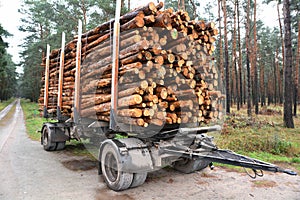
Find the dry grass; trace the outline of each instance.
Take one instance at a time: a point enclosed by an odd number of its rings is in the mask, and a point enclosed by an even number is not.
[[[300,171],[300,117],[299,117],[294,118],[295,129],[284,128],[283,123],[283,108],[279,106],[270,106],[260,109],[262,114],[256,115],[254,113],[252,117],[248,117],[246,107],[238,111],[233,107],[231,114],[227,115],[221,135],[217,137],[216,142],[220,148],[230,149],[234,151],[264,160],[270,162],[277,162],[289,163]],[[300,110],[298,110],[299,116],[300,116]]]

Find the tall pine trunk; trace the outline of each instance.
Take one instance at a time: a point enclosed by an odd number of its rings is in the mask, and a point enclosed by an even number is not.
[[[239,52],[238,65],[239,72],[238,89],[238,105],[237,109],[239,110],[243,103],[243,92],[242,75],[242,55],[241,38],[240,23],[240,19],[239,4],[239,0],[236,0],[237,8],[236,13],[237,11],[237,15],[238,35],[238,48]]]
[[[299,70],[300,54],[300,18],[298,21],[298,33],[297,50],[296,59],[295,70],[295,74],[294,81],[295,79],[294,86],[295,84],[294,97],[294,116],[297,116],[297,104],[299,100],[298,101],[299,94],[298,96],[299,86]]]
[[[224,44],[225,52],[224,50],[225,56],[225,61],[224,65],[225,69],[225,76],[226,86],[225,84],[226,90],[226,113],[230,113],[231,98],[230,89],[230,80],[229,61],[228,45],[227,32],[227,15],[226,0],[222,0],[222,7],[224,19]]]
[[[284,72],[285,66],[285,52],[284,47],[285,49],[284,43],[283,30],[281,21],[279,5],[281,1],[278,1],[277,6],[278,19],[280,31],[281,44],[282,48],[282,68]],[[279,84],[280,81],[281,82],[282,78],[281,74],[279,73],[278,76],[278,81],[279,79],[278,85],[278,97],[279,97],[278,99],[280,104],[284,103],[283,102],[283,99],[282,84]],[[280,70],[278,66],[279,71],[280,72]]]
[[[237,4],[235,0],[234,5],[234,10],[233,15],[234,19],[233,30],[232,42],[233,40],[232,49],[232,58],[233,56],[232,62],[233,60],[232,67],[233,71],[232,72],[232,83],[233,83],[231,88],[232,90],[233,97],[234,103],[237,103],[238,101],[237,94],[238,96],[238,78],[237,65],[237,61],[236,44],[236,16]]]
[[[218,0],[218,10],[219,26],[219,63],[218,61],[219,65],[219,69],[221,76],[220,82],[222,82],[218,84],[223,86],[224,82],[224,74],[223,57],[223,45],[222,38],[223,40],[222,34],[222,30],[221,13],[221,0]]]
[[[250,67],[250,56],[251,54],[250,49],[249,45],[250,47],[250,5],[251,1],[249,0],[248,0],[247,5],[247,14],[246,31],[246,59],[247,77],[247,112],[248,116],[250,116],[252,115],[251,106],[251,84]]]
[[[292,109],[292,93],[293,95],[292,87],[293,89],[292,72],[293,67],[292,64],[292,53],[291,32],[291,23],[290,8],[290,4],[289,0],[284,0],[283,3],[284,3],[283,7],[284,19],[284,31],[285,29],[284,38],[284,49],[285,53],[284,74],[284,119],[284,126],[288,128],[294,128],[293,116]]]
[[[254,43],[253,60],[254,79],[253,91],[254,101],[255,110],[255,114],[258,114],[259,109],[258,104],[259,89],[258,88],[258,80],[257,63],[257,33],[256,16],[256,9],[257,5],[256,0],[254,0],[254,20],[253,31],[254,37],[253,35]]]

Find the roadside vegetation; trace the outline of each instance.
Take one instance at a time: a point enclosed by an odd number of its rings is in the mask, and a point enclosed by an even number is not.
[[[241,154],[247,155],[251,157],[276,164],[281,166],[295,169],[300,173],[300,117],[294,119],[296,128],[292,129],[285,128],[283,125],[282,118],[283,108],[279,106],[270,106],[261,109],[261,113],[252,117],[253,118],[247,117],[247,112],[246,108],[239,111],[233,110],[231,114],[227,116],[222,133],[216,136],[215,141],[219,148],[229,149]],[[40,133],[38,132],[41,128],[42,124],[48,120],[42,118],[39,112],[37,103],[33,103],[28,100],[22,99],[21,104],[24,112],[26,123],[27,133],[32,140],[40,140]],[[86,148],[86,144],[82,144],[89,142],[84,140],[83,142],[73,141],[67,142],[66,152],[76,155],[84,155],[91,156]]]
[[[33,102],[30,102],[30,100],[21,99],[21,105],[23,110],[26,123],[26,128],[28,136],[33,140],[40,140],[40,133],[37,131],[40,131],[42,124],[47,121],[47,120],[43,118],[38,110],[38,104]]]
[[[219,148],[229,149],[241,154],[247,155],[251,157],[284,166],[290,165],[292,167],[300,171],[300,117],[294,117],[295,129],[285,128],[282,121],[283,110],[283,106],[269,106],[261,108],[259,115],[253,115],[252,117],[248,117],[246,108],[237,112],[233,107],[232,113],[226,117],[226,120],[221,134],[216,137],[216,142]]]
[[[30,101],[31,100],[25,99],[21,99],[21,105],[24,113],[26,125],[26,128],[28,136],[33,140],[40,141],[41,133],[38,131],[41,131],[42,125],[45,122],[50,122],[55,120],[47,119],[43,118],[41,113],[39,112],[38,108],[38,104]],[[73,140],[71,141],[67,141],[66,145],[66,151],[69,153],[73,153],[71,154],[81,156],[85,155],[91,157],[93,157],[85,147],[84,143],[88,142],[84,140],[80,142],[80,141]]]
[[[1,101],[0,104],[0,111],[1,111],[12,102],[16,99],[13,98],[11,98],[5,101]]]

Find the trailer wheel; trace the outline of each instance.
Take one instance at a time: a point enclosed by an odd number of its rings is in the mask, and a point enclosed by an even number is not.
[[[132,188],[137,187],[143,184],[145,181],[147,177],[147,172],[143,173],[134,173],[133,176],[133,180],[130,187]]]
[[[118,150],[114,148],[111,144],[107,143],[103,148],[101,154],[101,168],[104,179],[109,188],[115,191],[119,191],[127,189],[131,186],[133,179],[133,175],[132,173],[122,172],[121,169],[122,165],[121,156],[118,151]]]
[[[65,141],[63,142],[57,142],[56,146],[56,150],[63,150],[65,147],[66,142]]]
[[[197,171],[199,171],[205,168],[209,165],[210,162],[208,161],[203,160],[199,159],[196,160],[185,158],[183,160],[177,161],[173,164],[174,169],[183,173],[187,173],[185,174],[191,173]]]
[[[56,149],[57,145],[55,142],[52,142],[51,137],[51,129],[47,126],[46,125],[43,129],[42,134],[42,143],[44,150],[49,151],[54,151]]]

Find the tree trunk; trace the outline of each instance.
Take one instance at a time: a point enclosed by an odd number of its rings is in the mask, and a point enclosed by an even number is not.
[[[239,72],[238,83],[238,102],[237,109],[239,110],[243,103],[243,92],[242,75],[242,51],[241,42],[240,19],[239,4],[239,0],[236,0],[237,8],[237,13],[238,37],[238,48],[239,52],[238,65]]]
[[[225,61],[224,65],[226,74],[226,94],[226,112],[229,113],[230,113],[230,104],[231,100],[230,87],[230,79],[229,62],[228,47],[227,30],[227,15],[226,4],[226,0],[222,0],[222,7],[224,18],[224,36],[225,54]]]
[[[237,19],[236,21],[237,4],[235,0],[234,5],[234,24],[233,39],[232,37],[233,43],[232,49],[233,53],[233,61],[232,65],[233,73],[232,79],[233,85],[232,90],[233,98],[235,102],[238,106],[239,107],[238,99],[237,96],[239,95],[238,92],[238,78],[237,61],[236,44],[236,27]],[[239,108],[238,109],[239,111]]]
[[[286,60],[285,53],[285,46],[283,34],[284,31],[282,27],[280,13],[279,5],[280,1],[278,1],[277,7],[278,19],[280,31],[281,43],[282,49],[281,53],[282,51],[282,69],[284,73],[285,65],[285,58]],[[283,85],[281,83],[283,79],[283,78],[280,73],[279,66],[278,68],[279,72],[277,76],[278,76],[278,82],[279,80],[278,84],[279,84],[278,90],[280,91],[278,91],[279,101],[281,105],[283,102],[283,87],[282,89]],[[279,83],[280,81],[280,85]]]
[[[260,97],[261,107],[265,106],[265,83],[264,85],[265,79],[264,81],[265,74],[264,65],[264,61],[261,60],[262,56],[259,50],[258,54],[260,65],[259,63],[260,69],[260,75],[259,73],[260,77]]]
[[[247,111],[248,116],[250,116],[252,115],[251,106],[251,84],[250,67],[250,56],[251,54],[249,46],[250,44],[250,2],[251,4],[250,0],[248,0],[247,7],[247,14],[246,31],[246,58],[247,76]]]
[[[274,98],[275,106],[277,103],[277,99],[279,99],[279,97],[278,93],[280,93],[280,89],[279,82],[278,83],[279,77],[278,79],[277,74],[279,67],[279,62],[278,47],[276,49],[274,63],[274,88],[275,86],[274,92],[275,90]]]
[[[291,80],[292,80],[292,53],[291,32],[291,23],[290,8],[290,4],[289,0],[284,0],[283,3],[284,3],[283,7],[284,17],[284,30],[285,28],[284,41],[285,47],[284,49],[285,53],[284,74],[284,84],[285,82],[284,89],[284,126],[288,128],[294,128],[294,125],[292,111],[292,86],[293,84]]]
[[[259,110],[258,103],[259,90],[258,89],[258,82],[257,65],[257,34],[256,17],[256,9],[257,5],[256,0],[254,0],[254,22],[253,31],[254,37],[253,35],[254,43],[253,60],[254,79],[253,91],[255,111],[255,114],[258,114]]]
[[[298,21],[298,31],[297,52],[296,56],[295,73],[295,80],[294,85],[295,83],[294,100],[294,115],[296,118],[297,114],[297,104],[299,100],[298,101],[299,93],[298,95],[299,87],[299,70],[300,54],[300,18]]]
[[[224,80],[224,74],[223,57],[223,52],[222,35],[222,29],[221,20],[219,20],[219,69],[221,76],[219,85],[221,85],[221,84]],[[218,18],[221,19],[221,0],[218,0]]]

